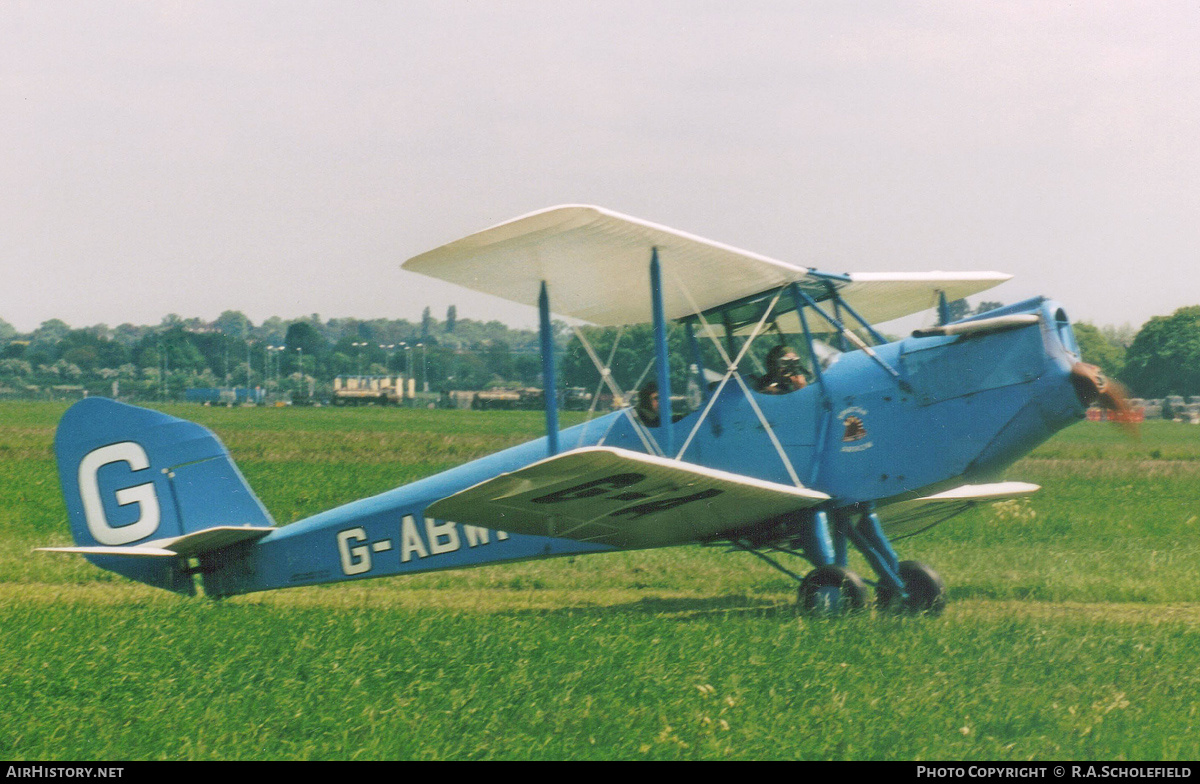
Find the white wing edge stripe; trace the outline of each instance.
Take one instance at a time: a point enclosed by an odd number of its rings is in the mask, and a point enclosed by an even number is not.
[[[827,500],[831,497],[821,492],[802,487],[796,487],[731,473],[667,458],[638,453],[614,447],[584,447],[538,461],[524,468],[531,468],[573,455],[589,453],[603,453],[625,460],[707,477],[720,481],[727,482],[757,489],[778,492],[809,499]]]
[[[852,283],[895,282],[954,282],[993,281],[1004,282],[1013,278],[1012,274],[993,271],[923,271],[921,272],[852,272],[848,274]]]
[[[998,483],[979,485],[964,485],[936,494],[915,499],[915,501],[957,501],[1030,494],[1040,489],[1039,485],[1021,482],[1003,482]]]

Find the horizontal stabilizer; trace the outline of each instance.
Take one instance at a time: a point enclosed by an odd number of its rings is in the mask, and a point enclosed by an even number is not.
[[[629,548],[656,547],[708,539],[795,510],[816,506],[829,498],[825,493],[755,479],[682,462],[608,447],[590,447],[561,454],[474,486],[431,505],[425,512],[432,517],[521,534],[565,538]]]
[[[190,557],[225,548],[242,542],[260,539],[276,529],[272,527],[251,527],[219,526],[190,534],[150,541],[134,546],[106,546],[52,547],[36,548],[40,551],[141,557]]]
[[[144,558],[171,557],[179,557],[178,553],[166,549],[150,547],[144,545],[133,547],[89,546],[79,547],[47,547],[35,548],[35,551],[46,552],[58,552],[91,555],[107,555],[140,557]]]
[[[1024,497],[1040,489],[1039,485],[1014,481],[976,485],[964,485],[939,493],[894,503],[877,510],[885,531],[894,539],[914,535],[934,526],[978,504]]]

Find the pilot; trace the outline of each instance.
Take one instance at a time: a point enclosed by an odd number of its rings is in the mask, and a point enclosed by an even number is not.
[[[777,345],[771,349],[766,358],[766,374],[758,381],[757,392],[777,395],[786,394],[801,389],[807,384],[797,352],[789,346]]]
[[[656,427],[660,426],[659,399],[658,384],[654,381],[648,381],[641,389],[638,394],[637,404],[635,409],[638,417],[642,423],[650,427]]]
[[[661,425],[658,383],[652,380],[644,384],[638,394],[635,412],[642,423],[649,427],[657,427]],[[686,415],[673,413],[671,421],[676,423]]]

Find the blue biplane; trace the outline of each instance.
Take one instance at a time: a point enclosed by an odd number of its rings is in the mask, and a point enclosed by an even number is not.
[[[749,552],[797,580],[802,607],[835,613],[866,606],[871,584],[880,606],[934,613],[944,606],[944,584],[933,568],[897,557],[891,541],[929,527],[977,503],[1024,496],[1037,486],[998,479],[1005,468],[1061,428],[1082,418],[1093,400],[1121,410],[1121,390],[1081,360],[1068,317],[1060,304],[1039,297],[951,323],[947,304],[1008,280],[1002,273],[830,273],[779,261],[600,208],[568,204],[502,223],[408,260],[404,268],[540,308],[547,436],[280,528],[247,485],[225,448],[209,430],[166,414],[98,398],[83,399],[63,416],[55,446],[75,547],[43,548],[83,554],[98,566],[167,590],[192,595],[197,574],[207,596],[220,597],[272,589],[568,555],[700,543]],[[652,323],[655,343],[652,379],[664,406],[661,418],[625,407],[559,431],[551,313],[602,327]],[[673,390],[667,338],[671,321],[683,324],[692,407],[669,416]],[[891,343],[871,325],[932,308],[939,313],[938,324]],[[576,331],[616,399],[629,399],[580,329]],[[875,574],[868,581],[848,568],[849,546],[856,547]],[[813,565],[803,576],[782,564],[795,556]],[[762,367],[762,344],[791,348],[767,353],[779,367]]]

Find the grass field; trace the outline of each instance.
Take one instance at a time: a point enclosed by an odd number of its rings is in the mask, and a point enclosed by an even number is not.
[[[934,564],[948,584],[950,603],[939,618],[898,618],[871,614],[834,621],[797,617],[790,581],[750,556],[697,547],[563,559],[252,595],[218,602],[176,597],[96,569],[80,558],[30,552],[35,546],[70,542],[50,445],[62,405],[1,403],[0,425],[0,759],[1196,759],[1200,748],[1200,427],[1148,422],[1138,443],[1103,424],[1080,423],[1014,466],[1009,477],[1044,485],[1032,499],[979,509],[898,545],[902,556]],[[319,409],[226,409],[182,407],[168,409],[217,431],[268,508],[283,523],[418,478],[538,434],[538,413]]]

